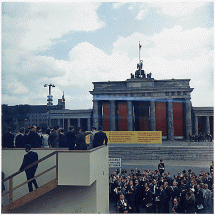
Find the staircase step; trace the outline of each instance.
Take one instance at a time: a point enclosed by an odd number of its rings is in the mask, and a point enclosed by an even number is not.
[[[14,201],[10,208],[10,206],[9,204],[2,208],[2,213],[6,213],[16,209],[35,199],[44,194],[52,190],[57,187],[57,180],[55,179],[51,181],[35,190]]]
[[[194,160],[198,158],[198,159],[205,160],[212,160],[213,158],[213,153],[214,151],[213,146],[169,146],[171,147],[165,146],[154,146],[156,147],[150,146],[109,146],[109,157],[112,158],[118,157],[123,159],[124,160],[157,160],[161,158],[165,159],[166,160]]]

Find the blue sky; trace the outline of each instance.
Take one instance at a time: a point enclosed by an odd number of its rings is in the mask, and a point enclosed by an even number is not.
[[[49,90],[42,85],[51,83],[57,85],[52,91],[55,105],[64,92],[66,100],[66,109],[85,109],[92,108],[92,97],[89,92],[94,88],[92,82],[101,81],[123,81],[130,78],[130,74],[135,72],[139,54],[138,43],[142,44],[141,55],[144,69],[147,73],[151,72],[154,79],[191,79],[190,85],[194,90],[191,95],[192,106],[213,106],[213,45],[214,3],[194,2],[177,3],[173,2],[166,3],[150,2],[132,2],[128,3],[122,2],[117,3],[107,2],[83,2],[73,3],[65,1],[65,3],[57,2],[38,3],[18,2],[2,3],[2,103],[11,105],[22,104],[46,104],[46,97]]]

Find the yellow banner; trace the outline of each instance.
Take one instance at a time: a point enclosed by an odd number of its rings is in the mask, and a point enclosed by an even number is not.
[[[146,144],[161,144],[162,142],[162,132],[160,131],[104,131],[106,134],[108,138],[108,143],[127,143],[131,144],[135,143]],[[90,141],[90,135],[87,135],[86,138],[86,142],[89,143]]]

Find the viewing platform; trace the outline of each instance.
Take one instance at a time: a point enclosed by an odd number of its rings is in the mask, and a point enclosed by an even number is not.
[[[17,172],[22,164],[23,158],[26,153],[24,149],[2,149],[2,170],[5,175],[4,183],[6,189],[3,194],[2,199],[3,208],[2,209],[2,213],[77,213],[109,213],[109,181],[108,150],[108,146],[101,146],[90,150],[76,150],[70,151],[66,149],[53,148],[49,149],[31,149],[36,152],[37,152],[39,157],[38,166],[36,173],[36,178],[39,188],[30,193],[29,194],[25,172]]]

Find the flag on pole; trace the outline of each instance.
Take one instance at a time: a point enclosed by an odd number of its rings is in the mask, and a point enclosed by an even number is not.
[[[140,41],[139,44],[139,49],[140,51],[142,46],[140,45]]]

